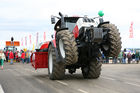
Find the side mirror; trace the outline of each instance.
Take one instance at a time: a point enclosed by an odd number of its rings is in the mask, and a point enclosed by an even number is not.
[[[55,17],[53,16],[51,16],[51,24],[55,24]]]

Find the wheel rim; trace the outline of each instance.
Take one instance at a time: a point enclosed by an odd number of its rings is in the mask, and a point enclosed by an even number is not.
[[[53,66],[53,62],[52,55],[52,51],[50,51],[49,56],[49,73],[52,74]]]
[[[106,52],[109,48],[109,46],[107,45],[103,45],[104,50],[106,50]]]
[[[59,41],[59,49],[61,54],[64,59],[65,57],[65,52],[63,43],[61,39]]]

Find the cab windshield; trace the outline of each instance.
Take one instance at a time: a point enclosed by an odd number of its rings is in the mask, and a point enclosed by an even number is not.
[[[77,19],[78,21],[79,17],[66,17],[65,20],[66,26],[69,30],[70,31],[72,32],[74,28],[76,25]]]

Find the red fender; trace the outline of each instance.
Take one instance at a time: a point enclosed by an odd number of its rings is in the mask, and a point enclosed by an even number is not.
[[[75,38],[77,38],[79,35],[79,30],[77,25],[76,25],[72,32],[73,32]]]
[[[43,49],[48,48],[49,42],[48,40],[47,42],[43,44],[40,48],[41,49]]]

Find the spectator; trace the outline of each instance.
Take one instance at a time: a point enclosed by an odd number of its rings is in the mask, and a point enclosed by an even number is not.
[[[16,62],[17,62],[18,56],[17,50],[15,53]]]
[[[108,56],[104,57],[106,58],[106,64],[110,63],[109,62],[109,57]]]
[[[122,59],[124,65],[126,62],[126,54],[123,50],[122,57],[123,55],[123,61]]]
[[[9,51],[7,49],[6,54],[6,62],[8,62],[9,56]]]
[[[129,65],[131,62],[132,56],[130,52],[127,54],[128,62]]]
[[[103,53],[102,54],[102,62],[105,63],[105,57]]]
[[[117,64],[117,57],[113,57],[113,63],[116,64]]]
[[[25,52],[23,51],[21,55],[21,58],[23,65],[25,61]]]
[[[5,61],[5,56],[2,50],[0,50],[0,62],[1,68],[3,71],[4,59]]]
[[[19,53],[19,52],[18,50],[15,54],[16,60],[16,62],[20,62]]]
[[[14,55],[12,51],[10,51],[9,57],[10,61],[11,59],[10,64],[13,64]]]
[[[16,61],[20,62],[21,57],[21,53],[19,51],[17,52],[18,56],[18,60]]]
[[[26,62],[29,63],[30,61],[30,54],[29,50],[27,50],[26,55]]]
[[[135,54],[133,52],[132,57],[132,63],[135,63]]]
[[[122,63],[122,52],[120,52],[118,56],[119,63]]]
[[[138,51],[137,50],[135,56],[137,64],[139,63],[139,58],[140,56]]]

